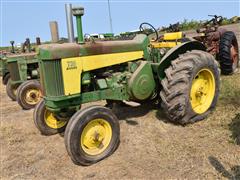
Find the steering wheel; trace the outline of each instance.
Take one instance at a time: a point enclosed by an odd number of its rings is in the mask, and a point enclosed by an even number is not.
[[[157,30],[153,27],[154,26],[149,23],[145,22],[141,24],[140,24],[139,28],[140,32],[141,32],[147,35],[148,36],[153,33],[155,33],[156,37],[154,40],[155,41],[157,41],[159,37]],[[147,26],[151,28],[146,28]]]
[[[221,16],[213,15],[209,15],[207,16],[213,17],[213,18],[205,23],[205,25],[210,25],[212,23],[214,25],[220,25],[223,19],[223,17]]]

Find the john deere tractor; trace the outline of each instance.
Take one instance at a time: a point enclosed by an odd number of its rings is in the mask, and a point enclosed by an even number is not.
[[[40,100],[40,94],[41,96],[39,79],[38,66],[37,53],[35,52],[35,48],[31,48],[30,40],[28,37],[24,43],[23,43],[22,47],[18,49],[14,48],[14,41],[10,41],[11,45],[11,50],[7,51],[1,52],[0,59],[0,72],[2,77],[2,81],[5,86],[6,84],[6,90],[7,94],[13,101],[17,100],[18,104],[24,109],[30,109],[34,107]],[[36,39],[36,45],[40,44],[40,39],[38,36]]]
[[[10,79],[7,84],[6,89],[8,95],[13,101],[17,100],[18,104],[25,110],[29,109],[34,108],[36,104],[40,101],[41,95],[38,68],[38,60],[35,52],[31,52],[29,53],[24,53],[13,55],[7,59],[7,63],[8,69],[10,73]]]
[[[3,85],[6,85],[10,77],[9,70],[8,72],[7,65],[7,59],[6,55],[4,55],[1,51],[0,53],[0,76],[2,76],[2,81]]]
[[[128,101],[134,101],[140,103],[145,103],[155,99],[161,101],[161,107],[165,112],[170,121],[184,125],[196,122],[205,118],[213,110],[216,105],[219,93],[219,73],[218,64],[212,55],[206,52],[206,47],[201,43],[197,41],[190,41],[178,43],[174,40],[175,45],[167,47],[167,51],[162,51],[163,46],[160,41],[151,42],[145,32],[141,27],[142,33],[138,34],[131,40],[98,41],[90,42],[84,42],[82,31],[81,17],[84,13],[82,7],[74,7],[72,11],[77,20],[78,39],[76,43],[54,44],[39,46],[39,53],[41,85],[43,88],[43,98],[36,107],[34,113],[34,122],[39,131],[44,135],[51,135],[65,131],[64,138],[67,151],[73,162],[79,165],[90,165],[99,161],[111,155],[117,148],[120,141],[120,129],[118,119],[110,108],[95,105],[81,108],[82,104],[101,100],[105,100],[109,103]],[[173,33],[165,35],[165,39],[178,39],[179,33]],[[156,29],[151,26],[153,32],[157,33]]]

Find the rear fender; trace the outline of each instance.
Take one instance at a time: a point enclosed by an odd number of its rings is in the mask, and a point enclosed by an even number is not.
[[[176,46],[168,51],[158,64],[157,71],[158,76],[160,80],[164,78],[165,78],[165,69],[166,69],[171,65],[171,61],[174,60],[179,57],[179,55],[186,53],[188,51],[195,50],[199,50],[206,51],[206,47],[201,43],[198,41],[191,41],[183,43],[180,45]]]

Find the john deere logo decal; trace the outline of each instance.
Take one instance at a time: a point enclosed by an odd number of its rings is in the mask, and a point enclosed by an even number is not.
[[[77,66],[75,61],[68,61],[67,64],[67,69],[66,70],[78,69],[77,68]]]

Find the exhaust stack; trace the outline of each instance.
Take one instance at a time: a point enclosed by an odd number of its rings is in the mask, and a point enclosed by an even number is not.
[[[72,12],[72,4],[65,4],[66,18],[67,25],[68,35],[68,41],[71,43],[75,42],[74,41],[74,31],[73,27]]]
[[[36,37],[36,45],[41,45],[41,41],[40,37]]]
[[[14,41],[10,41],[11,47],[11,53],[15,53],[14,45]]]
[[[82,27],[82,17],[84,14],[84,8],[80,6],[75,6],[72,8],[72,12],[75,17],[76,15],[77,30],[78,38],[78,42],[79,44],[83,44],[84,42]]]
[[[52,40],[53,43],[57,43],[59,40],[59,36],[58,25],[56,21],[51,21],[49,22],[51,34]]]

